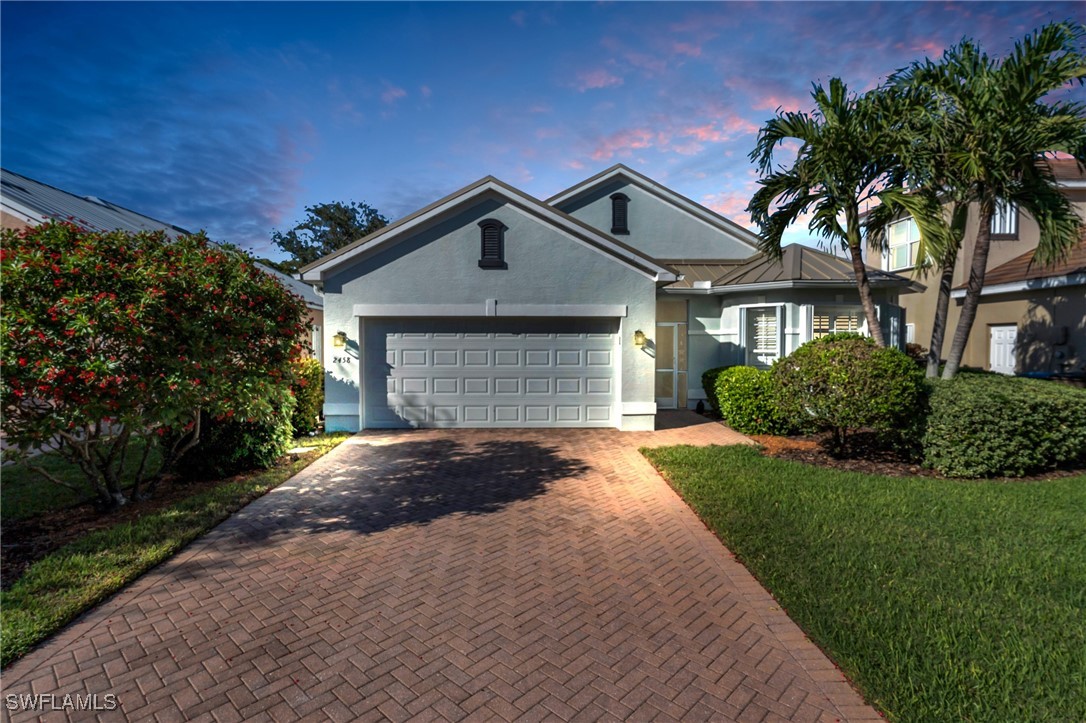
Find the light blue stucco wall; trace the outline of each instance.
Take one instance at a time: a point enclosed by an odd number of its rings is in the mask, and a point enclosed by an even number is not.
[[[654,402],[654,359],[631,344],[634,329],[652,330],[655,322],[655,282],[648,276],[495,197],[477,200],[383,251],[338,270],[324,282],[327,361],[325,415],[328,429],[355,431],[360,426],[359,360],[360,319],[354,316],[354,304],[473,304],[482,309],[489,298],[501,304],[619,304],[628,306],[627,316],[620,321],[622,426],[629,429],[652,424],[652,416],[630,406]],[[480,246],[478,222],[487,218],[497,218],[507,227],[505,238],[506,269],[481,269],[478,265]],[[332,337],[342,330],[349,338],[347,349],[334,349]]]
[[[560,209],[586,223],[607,233],[611,234],[612,208],[611,194],[621,192],[629,197],[628,214],[629,235],[615,235],[619,240],[655,258],[664,259],[743,259],[754,253],[754,249],[743,243],[736,237],[691,215],[668,202],[622,179],[615,179],[580,198],[558,205]]]
[[[784,324],[784,355],[788,355],[810,338],[810,315],[806,307],[827,306],[860,306],[856,291],[849,290],[782,289],[767,291],[761,294],[689,295],[688,344],[688,396],[691,407],[706,396],[701,387],[701,372],[719,366],[741,365],[745,363],[744,337],[741,326],[743,307],[754,305],[781,305]],[[894,291],[876,289],[872,291],[880,313],[880,321],[887,343],[892,343],[891,330],[897,332],[897,343],[904,348],[904,325],[903,312],[897,304],[898,294]]]

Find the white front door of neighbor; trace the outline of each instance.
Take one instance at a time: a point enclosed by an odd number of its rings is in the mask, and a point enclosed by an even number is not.
[[[483,319],[367,319],[364,324],[364,423],[367,428],[430,427],[615,427],[618,400],[618,319]]]
[[[1009,375],[1014,375],[1016,368],[1016,347],[1017,325],[993,325],[989,327],[990,333],[990,341],[989,364],[991,371]]]

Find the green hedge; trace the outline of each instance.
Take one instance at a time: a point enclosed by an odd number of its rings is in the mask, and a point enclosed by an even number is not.
[[[266,421],[249,421],[229,419],[215,419],[205,416],[201,423],[201,440],[177,462],[177,469],[184,477],[214,479],[226,477],[248,470],[269,468],[290,449],[293,438],[290,414],[282,414]]]
[[[744,434],[758,434],[781,435],[791,432],[788,424],[782,419],[775,402],[773,379],[769,373],[753,367],[739,366],[725,369],[716,376],[716,387],[712,396],[725,424]]]
[[[932,382],[930,409],[923,441],[924,464],[947,476],[966,477],[1020,476],[1086,459],[1086,391],[1045,381],[992,375],[962,374],[952,380]]]
[[[728,369],[733,368],[730,366],[723,366],[709,369],[702,373],[701,380],[702,386],[705,393],[707,403],[718,411],[716,390],[717,386],[717,379],[721,373]]]
[[[310,435],[317,431],[320,413],[324,402],[324,371],[320,361],[312,357],[306,357],[294,362],[295,380],[291,387],[296,404],[291,416],[291,423],[295,437]]]
[[[831,334],[803,345],[789,356],[778,361],[772,370],[777,406],[783,419],[792,426],[833,432],[832,449],[837,453],[844,453],[848,446],[848,436],[864,428],[885,435],[887,443],[895,443],[909,437],[919,437],[922,428],[917,423],[923,420],[925,391],[923,371],[906,354],[895,348],[880,348],[872,339],[856,334]]]

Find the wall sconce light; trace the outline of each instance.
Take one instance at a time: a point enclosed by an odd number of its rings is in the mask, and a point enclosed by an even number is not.
[[[336,333],[333,337],[333,343],[334,347],[345,347],[347,342],[347,336],[345,332],[340,331]]]
[[[634,332],[633,337],[633,342],[635,346],[639,348],[643,348],[646,342],[646,336],[642,330],[639,329]]]

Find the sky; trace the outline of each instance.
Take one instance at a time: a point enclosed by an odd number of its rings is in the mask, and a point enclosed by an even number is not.
[[[1,2],[0,7],[0,163],[5,168],[80,195],[98,196],[149,216],[248,248],[258,255],[280,258],[269,237],[303,220],[305,206],[332,201],[365,201],[394,221],[483,176],[493,175],[543,200],[619,161],[748,227],[746,208],[758,176],[748,158],[760,126],[778,110],[809,110],[811,84],[841,76],[856,91],[868,90],[899,68],[972,36],[991,54],[1005,54],[1017,38],[1051,20],[1086,21],[1086,5],[1079,3],[728,3],[291,3],[91,3]],[[788,241],[807,241],[807,228],[796,225],[785,235]]]

